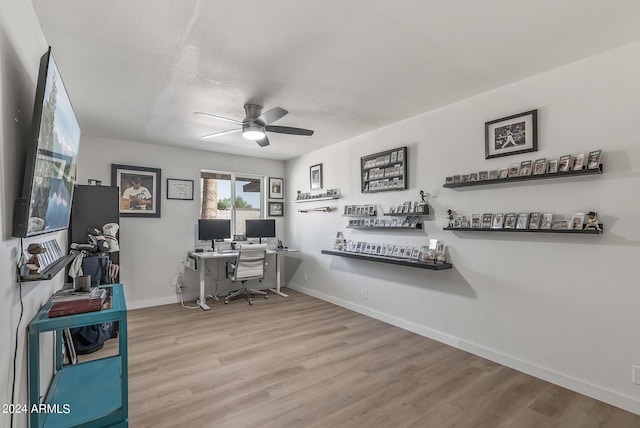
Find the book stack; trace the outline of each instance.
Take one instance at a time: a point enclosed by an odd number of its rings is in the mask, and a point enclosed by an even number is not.
[[[48,312],[50,318],[102,310],[101,309],[106,298],[106,289],[94,287],[89,292],[81,292],[70,289],[62,289],[55,293],[52,298],[52,304]]]

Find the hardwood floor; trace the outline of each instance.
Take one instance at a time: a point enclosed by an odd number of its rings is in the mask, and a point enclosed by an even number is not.
[[[208,312],[184,309],[178,304],[129,311],[129,420],[132,427],[432,427],[640,427],[640,416],[616,408],[451,347],[289,289],[290,297],[286,299],[273,295],[267,300],[256,298],[253,307],[241,299],[227,305],[216,301]]]

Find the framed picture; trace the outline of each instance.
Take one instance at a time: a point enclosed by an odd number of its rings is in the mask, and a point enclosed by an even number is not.
[[[540,224],[539,229],[543,229],[548,230],[546,229],[551,229],[553,218],[553,213],[542,213],[540,219]]]
[[[585,218],[585,213],[573,213],[569,224],[568,227],[571,230],[582,230]]]
[[[539,229],[540,223],[540,214],[539,212],[535,212],[530,214],[529,224],[528,228],[531,229]]]
[[[587,168],[590,169],[598,169],[600,164],[601,150],[595,150],[597,151],[592,151],[588,153]]]
[[[551,174],[559,172],[558,171],[558,160],[556,159],[552,160],[549,160],[548,164],[547,165],[547,173]]]
[[[112,164],[112,172],[111,185],[119,187],[120,196],[119,211],[121,217],[148,217],[157,218],[161,217],[161,169],[136,166]]]
[[[269,201],[268,204],[268,215],[271,217],[279,217],[284,215],[284,203],[282,202],[275,202]]]
[[[318,164],[310,167],[310,190],[317,190],[322,189],[323,184],[322,183],[322,164]]]
[[[482,216],[482,221],[481,228],[491,228],[492,226],[492,214],[490,213],[483,213]]]
[[[269,177],[268,181],[269,189],[269,199],[284,199],[284,180],[281,178],[277,178]]]
[[[520,164],[516,164],[511,164],[508,168],[508,176],[509,178],[516,177],[519,175],[520,168]]]
[[[531,159],[526,161],[522,161],[520,165],[520,169],[519,174],[521,176],[526,176],[531,175],[531,169],[532,163]]]
[[[194,189],[194,181],[192,180],[173,179],[167,178],[167,199],[188,200],[193,200],[194,198],[193,187]]]
[[[516,229],[527,229],[529,225],[529,213],[518,213],[517,218]]]
[[[561,157],[560,157],[558,165],[558,172],[566,172],[570,171],[571,167],[571,155],[565,155]]]
[[[493,218],[492,227],[494,229],[501,229],[503,228],[504,220],[504,214],[500,213],[495,213],[497,214],[493,214]]]
[[[584,153],[579,153],[581,154],[577,154],[573,155],[571,171],[579,171],[583,169],[584,165],[584,160],[585,156]]]
[[[485,159],[536,151],[537,151],[537,110],[530,111],[495,120],[485,123]]]
[[[516,225],[516,213],[507,213],[505,216],[504,224],[504,228],[507,229],[514,229]]]
[[[541,158],[543,159],[537,159],[534,163],[533,170],[533,174],[536,175],[540,175],[545,173],[546,171],[546,158]]]

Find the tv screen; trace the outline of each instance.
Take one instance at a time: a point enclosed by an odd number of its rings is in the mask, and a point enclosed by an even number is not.
[[[209,240],[213,241],[218,240],[227,239],[231,237],[230,232],[231,231],[230,220],[226,219],[198,219],[198,240]]]
[[[13,223],[13,237],[26,237],[66,229],[69,225],[73,187],[76,179],[78,150],[80,139],[80,128],[67,93],[54,60],[51,48],[41,57],[32,122],[32,130],[28,144],[22,195],[16,202]]]
[[[259,238],[276,237],[275,219],[264,219],[262,220],[245,220],[246,234],[247,238]]]

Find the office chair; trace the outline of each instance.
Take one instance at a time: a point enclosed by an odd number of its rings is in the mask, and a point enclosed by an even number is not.
[[[267,292],[247,288],[246,281],[256,279],[262,282],[266,267],[266,256],[267,244],[245,244],[240,246],[239,252],[235,262],[227,261],[226,271],[227,277],[233,281],[241,283],[241,288],[237,290],[225,297],[224,302],[226,304],[233,298],[243,294],[245,298],[252,306],[253,302],[251,296],[255,294],[264,295],[265,299],[268,298]]]

